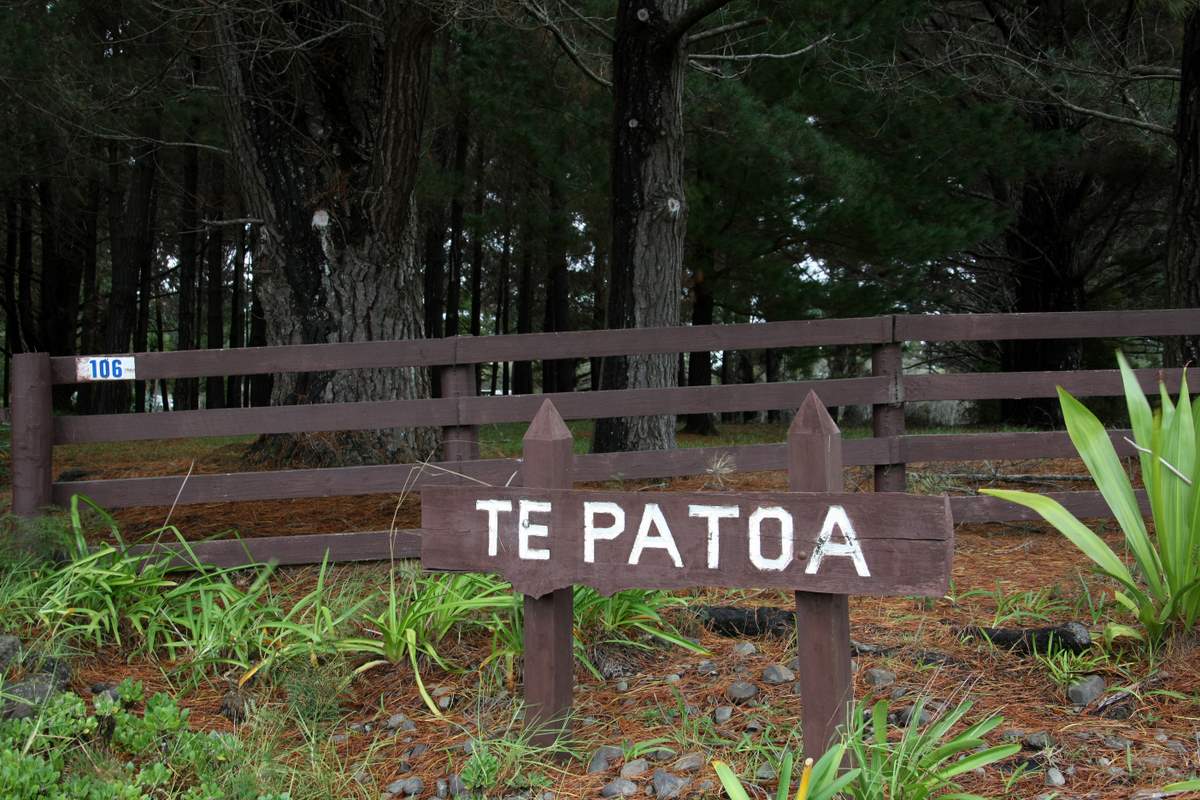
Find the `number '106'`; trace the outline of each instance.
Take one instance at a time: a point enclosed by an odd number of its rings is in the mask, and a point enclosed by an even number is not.
[[[92,379],[120,378],[123,374],[122,365],[120,359],[89,359],[90,370]]]

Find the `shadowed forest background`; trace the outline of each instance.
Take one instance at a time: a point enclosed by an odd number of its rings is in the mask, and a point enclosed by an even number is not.
[[[3,202],[4,398],[12,353],[88,354],[937,312],[1031,312],[1200,306],[1200,6],[1184,2],[981,2],[700,0],[380,2],[221,0],[206,2],[0,3],[0,198]],[[869,371],[869,347],[696,354],[483,365],[478,376],[481,393],[583,390],[855,376]],[[56,387],[59,409],[111,413],[437,395],[436,377],[418,368]],[[1105,343],[1012,341],[938,345],[907,354],[914,369],[1039,370],[1112,367]],[[599,421],[592,445],[597,451],[665,447],[675,442],[672,417]],[[347,437],[347,448],[390,456],[426,452],[433,440],[422,430]],[[1054,403],[1007,400],[985,412],[1017,426],[1054,423]],[[1193,338],[1160,354],[1166,364],[1186,364],[1200,352]],[[720,419],[698,414],[685,419],[690,433],[711,433]]]

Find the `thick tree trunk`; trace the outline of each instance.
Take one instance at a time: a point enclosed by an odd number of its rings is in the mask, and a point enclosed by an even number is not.
[[[533,316],[533,266],[532,262],[533,244],[533,232],[528,209],[521,225],[519,260],[520,267],[517,296],[517,333],[531,333]],[[533,394],[533,370],[531,361],[516,361],[512,368],[512,393],[517,394]]]
[[[606,308],[605,295],[605,274],[608,268],[607,250],[602,241],[595,241],[594,246],[593,262],[591,278],[592,297],[591,324],[593,330],[600,330],[606,328],[605,321]],[[590,389],[594,391],[601,389],[601,377],[603,369],[604,359],[600,357],[592,357],[589,364],[590,370]]]
[[[256,249],[256,276],[270,344],[415,339],[422,334],[422,299],[416,252],[416,211],[413,197],[425,111],[434,20],[421,4],[380,4],[371,15],[352,6],[328,6],[312,2],[290,7],[289,16],[271,10],[265,22],[241,13],[224,13],[217,27],[223,49],[221,64],[230,132],[242,189],[250,214],[263,220]],[[428,398],[429,378],[420,367],[280,375],[275,379],[274,396],[278,402],[300,402]],[[344,438],[347,462],[361,461],[376,449],[389,458],[426,458],[437,444],[433,430],[407,428],[369,437]],[[249,44],[261,42],[263,24],[292,46],[264,53]]]
[[[36,352],[40,346],[33,316],[33,197],[32,184],[26,177],[18,180],[19,211],[19,252],[17,266],[18,286],[17,291],[18,303],[17,307],[23,345],[26,352]]]
[[[142,259],[139,265],[137,315],[133,344],[133,351],[138,352],[147,352],[149,348],[149,326],[150,304],[153,283],[154,261],[151,254],[147,252],[147,257]],[[134,382],[135,408],[138,412],[147,412],[152,405],[154,386],[146,381],[140,380]],[[151,244],[156,238],[152,230],[150,234]],[[151,211],[152,220],[155,212]]]
[[[494,331],[497,336],[507,334],[509,329],[509,277],[511,257],[511,232],[506,207],[506,224],[503,236],[500,262],[498,266],[495,322]],[[505,361],[494,365],[491,389],[491,394],[495,395],[497,391],[497,371],[502,372],[502,383],[501,390],[506,396],[509,392],[509,362]]]
[[[223,225],[213,225],[208,228],[207,263],[207,335],[206,348],[218,349],[223,347],[224,331],[224,268],[225,254]],[[224,191],[224,165],[220,156],[212,160],[210,184],[208,190],[205,218],[211,220],[219,220],[223,213],[222,207]],[[223,408],[225,404],[225,394],[224,379],[220,376],[207,376],[205,390],[205,408]]]
[[[473,211],[471,266],[470,335],[477,337],[482,333],[482,305],[484,248],[483,244],[484,232],[483,216],[485,199],[485,181],[486,159],[484,142],[481,138],[476,147],[475,181],[472,213]],[[482,386],[482,364],[475,364],[475,385],[479,390]]]
[[[267,325],[259,297],[260,291],[256,273],[251,284],[251,302],[248,346],[253,347],[267,346]],[[253,407],[262,407],[270,405],[273,388],[274,376],[268,373],[249,376],[247,379],[249,383],[248,404]],[[256,266],[256,260],[251,252],[251,263]],[[249,250],[254,249],[248,245]]]
[[[450,224],[449,263],[446,297],[446,336],[456,336],[460,334],[462,274],[463,254],[465,173],[469,144],[468,122],[464,115],[457,115],[455,121],[455,140],[453,162],[454,193],[450,205]]]
[[[675,25],[688,6],[684,0],[621,0],[618,6],[613,57],[614,108],[612,150],[612,250],[610,254],[608,321],[609,328],[645,328],[679,325],[682,262],[686,223],[686,206],[683,183],[684,148],[682,95],[685,55]],[[593,444],[594,452],[672,448],[675,443],[675,417],[663,416],[603,419],[597,422]],[[605,389],[667,387],[676,381],[676,358],[670,354],[606,357],[601,384]]]
[[[1176,165],[1168,244],[1168,301],[1172,306],[1182,308],[1200,308],[1200,8],[1193,5],[1186,17],[1175,134],[1176,142]],[[1168,365],[1200,364],[1200,334],[1172,339],[1165,353]]]
[[[98,267],[99,218],[102,188],[99,181],[91,180],[88,192],[88,207],[83,220],[83,267],[81,283],[82,296],[80,310],[81,317],[79,350],[81,354],[97,353],[99,337],[100,302],[98,295]],[[93,385],[83,384],[76,387],[78,394],[78,409],[87,412],[93,409]]]
[[[2,400],[6,408],[9,403],[11,384],[11,356],[20,351],[16,297],[16,272],[19,216],[18,205],[15,197],[10,195],[6,200],[5,207],[4,303],[5,317],[4,380]]]
[[[38,183],[41,210],[41,283],[39,295],[39,349],[57,357],[76,354],[80,291],[85,261],[87,257],[86,205],[82,190],[86,188],[61,179],[45,178]],[[69,410],[74,386],[54,386],[53,399],[54,407],[59,410]]]
[[[237,240],[232,268],[230,303],[229,348],[245,347],[245,266],[247,233],[244,226],[239,226]],[[239,408],[243,405],[242,394],[243,376],[234,375],[227,378],[226,407]]]
[[[703,267],[693,271],[692,288],[692,325],[712,325],[714,316],[714,298]],[[687,371],[689,386],[710,386],[712,376],[711,355],[709,351],[695,351],[690,353]],[[687,415],[684,432],[697,435],[714,436],[719,433],[713,415],[705,413]],[[715,266],[715,255],[709,250],[707,261]]]
[[[199,166],[199,154],[197,148],[187,148],[183,154],[182,191],[179,220],[178,286],[176,349],[180,351],[195,349],[197,342],[196,307],[197,299],[196,286],[197,278],[199,213],[198,208]],[[197,378],[176,378],[174,385],[174,409],[179,410],[192,410],[196,408],[192,401],[197,389]]]
[[[157,145],[144,145],[136,148],[131,155],[133,163],[129,171],[128,188],[123,197],[112,197],[109,214],[112,258],[111,281],[103,348],[108,354],[129,352],[137,318],[139,281],[143,273],[143,265],[152,258],[154,245],[152,233],[155,211],[155,186],[157,174]],[[130,387],[127,381],[100,382],[95,388],[97,410],[103,413],[118,413],[130,411]],[[156,122],[149,127],[147,138],[152,141],[158,139],[158,126]]]
[[[544,251],[546,265],[544,323],[543,330],[547,332],[565,332],[571,330],[568,249],[570,219],[561,211],[565,206],[561,188],[555,179],[550,179],[547,197],[549,210]],[[543,360],[543,392],[569,392],[575,389],[576,363],[574,359]]]

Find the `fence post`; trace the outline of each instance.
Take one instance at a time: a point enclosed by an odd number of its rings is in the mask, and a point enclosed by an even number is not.
[[[51,504],[53,423],[52,414],[51,358],[45,353],[14,354],[12,361],[12,399],[11,438],[13,511],[17,516],[32,517]]]
[[[894,402],[872,405],[872,420],[873,436],[877,438],[898,437],[905,433],[905,408],[903,400],[903,372],[901,344],[896,341],[874,346],[872,352],[872,376],[892,378],[893,396]],[[874,492],[904,492],[906,488],[906,468],[904,463],[875,464],[874,471]],[[898,450],[888,450],[898,456]]]
[[[795,592],[798,651],[801,693],[803,745],[806,757],[819,758],[839,737],[839,728],[846,723],[852,705],[850,633],[847,595],[806,592]],[[801,492],[840,492],[844,491],[842,447],[840,431],[815,392],[810,391],[794,418],[788,432],[788,460],[789,490]],[[810,554],[797,552],[797,559],[807,559]]]
[[[449,462],[477,460],[479,457],[478,426],[449,426],[443,428],[442,441],[442,459]],[[444,398],[472,397],[476,395],[475,369],[473,365],[453,365],[441,367],[441,393]]]
[[[573,644],[573,587],[565,587],[540,597],[524,596],[524,694],[526,706],[526,728],[533,731],[532,742],[535,746],[549,746],[566,732],[572,700],[574,659]],[[572,489],[573,437],[552,402],[546,399],[524,435],[521,481],[526,488]]]

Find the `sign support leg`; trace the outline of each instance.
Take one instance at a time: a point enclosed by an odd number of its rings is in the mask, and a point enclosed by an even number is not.
[[[566,587],[537,598],[528,595],[524,596],[524,686],[526,726],[531,732],[534,746],[549,746],[568,731],[568,718],[572,705],[574,660],[573,643],[573,587]],[[546,400],[523,438],[522,484],[528,488],[572,488],[573,437],[552,403]]]
[[[853,701],[851,681],[848,596],[808,592],[795,592],[798,656],[801,689],[803,742],[806,757],[819,758],[837,739],[840,730],[846,723]],[[796,414],[788,433],[789,489],[798,492],[843,492],[841,433],[815,393],[811,391]],[[797,558],[808,559],[810,553],[797,553]]]

